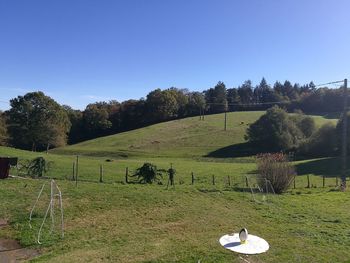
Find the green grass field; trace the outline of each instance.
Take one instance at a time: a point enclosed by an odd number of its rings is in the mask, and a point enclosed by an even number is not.
[[[249,156],[250,149],[244,149],[244,135],[247,124],[257,119],[264,112],[242,112],[228,114],[228,131],[223,131],[223,114],[206,116],[205,121],[192,118],[163,123],[129,132],[106,137],[54,150],[48,154],[27,152],[0,146],[0,156],[17,156],[21,159],[30,159],[40,155],[54,162],[48,177],[56,179],[63,193],[66,231],[64,240],[60,238],[57,231],[49,236],[49,222],[45,226],[42,245],[35,244],[35,236],[45,212],[48,200],[48,189],[34,214],[34,229],[28,227],[29,212],[45,179],[10,179],[0,181],[0,217],[10,220],[10,227],[0,230],[0,237],[18,238],[22,245],[40,249],[41,255],[32,262],[199,262],[243,262],[239,255],[223,249],[217,241],[223,235],[247,227],[250,232],[263,237],[270,243],[270,249],[267,253],[256,256],[242,257],[250,262],[350,262],[350,216],[346,208],[350,205],[350,193],[336,191],[335,176],[339,176],[339,161],[334,158],[304,160],[296,163],[299,174],[295,188],[282,196],[267,195],[267,201],[260,203],[254,202],[251,193],[239,190],[245,187],[245,176],[253,177],[255,166],[254,157]],[[163,178],[163,185],[125,184],[125,168],[132,172],[146,161],[154,163],[160,168],[169,169],[171,162],[177,171],[175,189],[166,190],[167,179]],[[73,163],[79,153],[79,177],[78,188],[71,180]],[[334,121],[317,116],[317,126],[327,121]],[[99,183],[100,164],[104,171],[103,183]],[[306,188],[307,176],[311,179],[312,188]],[[326,187],[322,188],[322,176],[326,176]],[[195,176],[195,183],[191,186],[191,171]],[[257,200],[262,200],[262,196],[256,195]],[[211,182],[214,174],[215,185]],[[11,173],[15,175],[17,171],[13,169]],[[231,185],[227,184],[230,175]]]

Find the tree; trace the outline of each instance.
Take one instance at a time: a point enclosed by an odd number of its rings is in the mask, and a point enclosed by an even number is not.
[[[70,107],[71,106],[63,105],[63,107],[67,114],[70,122],[71,123],[71,127],[68,136],[68,143],[71,144],[77,143],[82,141],[87,138],[84,130],[83,121],[83,113],[79,110],[75,110]]]
[[[187,105],[189,102],[189,96],[188,98],[189,91],[186,89],[178,89],[174,87],[171,88],[167,90],[175,97],[178,109],[177,116],[180,117],[185,117],[187,114],[186,109],[187,111]]]
[[[0,111],[0,146],[8,145],[7,144],[8,138],[7,127],[6,122],[5,115],[4,113]]]
[[[227,93],[225,84],[223,82],[219,81],[215,87],[205,91],[205,96],[206,102],[209,106],[209,111],[212,113],[218,113],[226,111],[228,109],[227,100]]]
[[[249,104],[253,102],[253,89],[252,84],[250,80],[246,80],[238,89],[238,94],[240,98],[242,103],[245,104]]]
[[[341,149],[342,143],[343,126],[344,120],[344,116],[342,113],[342,115],[338,122],[336,126],[336,133],[338,149]],[[347,139],[347,151],[349,154],[350,150],[350,112],[347,112],[346,117],[347,115],[347,135],[346,133]]]
[[[283,151],[297,148],[303,136],[302,132],[298,128],[296,125],[284,110],[276,106],[271,108],[254,123],[250,125],[247,131],[246,139],[251,143],[258,147],[263,151]]]
[[[159,121],[163,121],[175,118],[178,116],[178,112],[179,106],[173,91],[169,90],[164,90],[156,89],[148,94],[146,99],[147,111],[147,115],[150,121],[150,123],[154,123]]]
[[[337,149],[337,137],[336,128],[334,124],[330,122],[323,124],[316,132],[315,131],[312,135],[306,142],[302,144],[299,150],[300,154],[312,157],[327,157],[332,156],[336,153]]]
[[[83,113],[84,130],[89,134],[87,138],[93,138],[101,136],[109,134],[108,133],[108,129],[112,127],[112,123],[109,119],[108,104],[105,102],[95,102],[97,103],[90,104],[87,106]]]
[[[11,108],[6,113],[8,117],[8,127],[11,138],[11,143],[13,146],[25,149],[42,150],[51,146],[56,147],[65,145],[67,138],[67,134],[71,125],[66,112],[60,105],[51,98],[47,96],[42,92],[31,92],[23,96],[19,96],[10,101]]]
[[[196,92],[192,92],[188,94],[188,100],[187,109],[186,111],[189,116],[197,115],[205,110],[206,104],[205,98],[203,94],[204,93]]]
[[[233,111],[237,108],[234,106],[239,104],[241,103],[241,99],[238,92],[238,89],[234,88],[232,88],[227,90],[227,98],[228,104],[232,104],[228,106],[231,111]],[[232,105],[233,103],[234,105]]]
[[[254,92],[255,102],[260,103],[270,102],[274,102],[277,101],[271,88],[267,83],[264,77],[262,79],[259,85],[255,88]]]

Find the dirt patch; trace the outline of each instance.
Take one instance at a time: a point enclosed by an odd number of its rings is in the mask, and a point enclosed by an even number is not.
[[[0,262],[3,263],[13,263],[21,261],[30,259],[39,255],[38,251],[34,249],[22,248],[18,241],[11,239],[4,239],[0,238]],[[5,227],[8,225],[7,221],[3,219],[0,219],[0,228]]]

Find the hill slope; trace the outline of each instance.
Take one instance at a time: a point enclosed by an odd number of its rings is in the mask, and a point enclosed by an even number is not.
[[[193,117],[177,120],[162,123],[131,131],[87,141],[77,144],[52,150],[52,152],[60,154],[77,154],[93,156],[132,157],[144,156],[179,157],[196,157],[210,155],[210,153],[226,148],[232,145],[236,145],[244,142],[244,135],[246,131],[247,125],[257,120],[264,112],[262,111],[256,111],[252,112],[232,112],[227,114],[227,130],[224,132],[224,114],[218,114],[206,116],[204,121],[200,121],[198,117]],[[314,116],[317,124],[320,125],[329,120],[319,116]],[[329,121],[335,121],[334,119]]]

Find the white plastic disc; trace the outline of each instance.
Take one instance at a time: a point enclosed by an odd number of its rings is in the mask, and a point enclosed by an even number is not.
[[[247,239],[245,243],[241,243],[239,237],[239,233],[235,233],[232,235],[225,235],[221,237],[219,241],[221,245],[227,249],[231,250],[238,253],[245,254],[258,254],[266,252],[269,248],[269,246],[268,242],[261,238],[257,236],[249,234]]]

